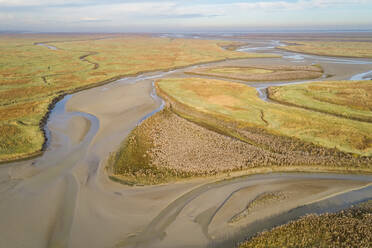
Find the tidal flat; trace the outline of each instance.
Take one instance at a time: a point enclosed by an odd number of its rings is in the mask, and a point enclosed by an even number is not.
[[[302,54],[274,48],[289,39],[278,34],[276,38],[238,37],[169,38],[149,37],[104,37],[95,34],[94,37],[76,36],[60,38],[66,42],[50,42],[45,38],[30,38],[30,52],[35,47],[46,54],[85,51],[73,58],[87,68],[87,82],[77,74],[68,72],[54,77],[67,77],[57,84],[90,84],[98,78],[113,80],[87,88],[62,92],[69,94],[56,101],[44,126],[48,141],[42,154],[29,159],[0,165],[0,234],[0,247],[68,247],[235,247],[261,232],[296,220],[308,214],[333,214],[372,198],[369,147],[361,132],[348,138],[338,137],[339,146],[326,146],[327,135],[337,136],[341,129],[359,121],[306,109],[301,106],[287,106],[270,100],[268,88],[293,84],[299,86],[314,80],[325,85],[340,80],[346,81],[359,75],[368,80],[367,72],[372,70],[372,61],[364,58],[340,58]],[[265,71],[279,67],[311,67],[315,64],[323,68],[321,77],[314,79],[251,82],[243,80],[190,75],[188,71],[232,67],[260,68]],[[268,131],[267,126],[282,129],[278,122],[284,117],[269,114],[272,110],[289,115],[304,114],[303,120],[322,124],[329,129],[310,125],[291,135]],[[166,87],[179,89],[192,108],[186,109],[178,108],[176,100],[158,90],[162,81]],[[251,124],[246,126],[234,121],[232,127],[229,118],[242,109],[244,113],[238,116]],[[301,136],[314,137],[314,130],[324,132],[323,141],[303,140]],[[286,128],[299,128],[298,122],[291,123],[289,119],[283,123]],[[330,91],[330,97],[337,96],[337,104],[343,104],[343,96]],[[48,89],[40,78],[41,95]],[[153,65],[158,71],[139,72]],[[184,65],[186,50],[190,48],[190,57]],[[148,49],[146,41],[152,41],[154,50]],[[205,110],[220,114],[211,118]],[[228,50],[221,40],[234,45]],[[16,125],[26,125],[28,121],[21,119]],[[349,130],[362,130],[367,123]],[[129,55],[140,54],[138,61]],[[48,46],[33,45],[41,41]],[[45,78],[52,83],[54,75]],[[39,126],[35,124],[35,131],[40,132]],[[321,123],[318,116],[326,116]],[[66,57],[66,63],[75,60]],[[14,113],[5,110],[3,115]],[[116,78],[120,71],[125,73]],[[191,56],[197,50],[198,55]],[[110,50],[111,55],[104,52]]]

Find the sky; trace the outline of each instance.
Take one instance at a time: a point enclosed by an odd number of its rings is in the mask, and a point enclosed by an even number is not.
[[[332,29],[336,30],[355,29],[372,29],[372,0],[266,0],[262,1],[252,0],[152,0],[109,0],[105,1],[91,0],[0,0],[0,31],[62,32],[209,32],[233,32],[263,30],[319,30]]]

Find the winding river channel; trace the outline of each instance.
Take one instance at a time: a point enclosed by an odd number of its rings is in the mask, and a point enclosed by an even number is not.
[[[334,212],[372,198],[372,176],[322,173],[272,173],[233,177],[226,179],[215,177],[194,179],[165,185],[128,187],[110,180],[105,169],[106,160],[135,126],[142,121],[163,108],[165,102],[156,95],[154,88],[154,80],[166,77],[190,77],[183,72],[194,68],[221,65],[300,65],[319,64],[323,67],[328,80],[359,80],[372,78],[372,60],[340,58],[300,54],[277,49],[282,44],[278,41],[267,40],[257,41],[246,40],[250,45],[239,50],[243,52],[279,53],[282,58],[268,58],[233,60],[211,63],[164,72],[145,73],[135,77],[127,77],[108,84],[66,96],[53,108],[47,124],[48,147],[43,155],[33,159],[0,165],[0,247],[88,247],[92,248],[113,247],[234,247],[236,243],[258,232],[289,221],[309,213]],[[256,88],[261,99],[267,101],[266,88],[272,85],[282,85],[292,83],[303,83],[309,81],[287,82],[242,82]],[[278,197],[260,206],[260,199],[268,194]],[[45,49],[58,49],[47,44]]]

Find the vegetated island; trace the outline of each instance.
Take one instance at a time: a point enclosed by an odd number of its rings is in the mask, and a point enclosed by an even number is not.
[[[257,95],[256,89],[245,85],[221,80],[197,78],[165,78],[157,81],[156,86],[157,92],[167,103],[166,109],[149,118],[136,127],[123,143],[120,149],[111,157],[110,164],[113,179],[130,184],[151,184],[162,183],[185,177],[209,175],[233,171],[266,168],[274,170],[302,170],[343,171],[354,172],[359,171],[370,172],[372,163],[372,124],[301,108],[263,101]]]
[[[230,79],[234,79],[246,81],[285,81],[311,79],[320,78],[323,74],[323,69],[319,66],[315,65],[305,66],[288,66],[283,65],[279,66],[252,66],[247,67],[229,66],[225,66],[206,68],[199,68],[185,72],[188,74],[206,76],[210,76],[223,78]]]
[[[48,118],[49,112],[57,101],[64,95],[110,82],[125,76],[134,75],[149,71],[168,70],[194,64],[231,59],[278,56],[263,54],[251,54],[226,50],[221,46],[234,45],[240,45],[233,42],[187,39],[175,39],[154,37],[142,35],[0,35],[0,47],[2,56],[0,58],[0,162],[9,161],[39,155],[46,146],[46,138],[44,132],[44,126]],[[48,44],[45,47],[39,44]]]
[[[285,50],[290,51],[308,54],[321,55],[325,56],[346,57],[371,58],[372,58],[372,42],[370,41],[363,42],[349,41],[287,41],[288,46],[281,46],[276,48]]]

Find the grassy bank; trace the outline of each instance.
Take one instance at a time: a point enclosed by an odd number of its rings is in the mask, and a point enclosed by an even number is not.
[[[211,76],[230,79],[234,79],[248,81],[274,81],[295,80],[312,79],[321,77],[323,74],[323,69],[319,66],[262,66],[246,67],[226,66],[221,67],[199,68],[186,72],[186,73],[196,75]]]
[[[132,131],[117,151],[110,158],[108,166],[110,176],[113,180],[130,185],[147,185],[165,183],[191,177],[213,176],[219,178],[277,171],[282,172],[327,172],[350,173],[365,173],[372,172],[372,161],[364,158],[358,158],[335,150],[309,144],[296,139],[267,134],[263,130],[241,129],[232,127],[220,122],[206,122],[207,115],[202,115],[203,121],[190,115],[184,118],[175,114],[176,110],[172,107],[157,113],[144,121]]]
[[[262,233],[248,241],[239,245],[239,248],[282,247],[298,247],[296,248],[307,247],[370,247],[372,243],[372,201],[368,201],[350,209],[333,214],[313,215],[309,215],[298,220]]]
[[[349,57],[368,58],[372,58],[372,42],[365,42],[343,41],[287,41],[288,46],[278,47],[278,48],[290,51],[319,55],[330,56]]]
[[[54,99],[62,95],[106,83],[118,78],[147,71],[162,70],[219,60],[268,56],[235,52],[222,49],[220,45],[229,45],[225,42],[198,40],[158,38],[146,36],[79,35],[0,35],[0,42],[0,135],[0,161],[14,160],[38,154],[42,150],[45,139],[42,130],[49,109],[53,104]],[[58,50],[53,50],[34,44],[39,42],[48,42],[49,45],[56,46]]]
[[[255,128],[263,130],[273,135],[283,136],[295,138],[311,144],[318,145],[331,149],[336,148],[343,152],[367,156],[372,155],[372,126],[371,124],[328,115],[294,107],[286,106],[265,102],[258,98],[256,90],[249,86],[218,80],[194,78],[189,78],[185,79],[162,79],[157,82],[158,92],[163,96],[174,102],[186,107],[190,110],[186,115],[191,113],[197,115],[199,119],[206,120],[202,115],[208,115],[212,117],[209,120],[217,119],[231,123],[242,129],[247,128]],[[180,107],[181,114],[185,112]],[[251,143],[256,143],[253,141],[247,141]]]
[[[268,90],[268,95],[270,99],[283,103],[297,106],[344,117],[368,122],[372,122],[372,82],[368,81],[338,81],[334,82],[319,82],[293,85],[289,85],[277,87],[270,87]]]

